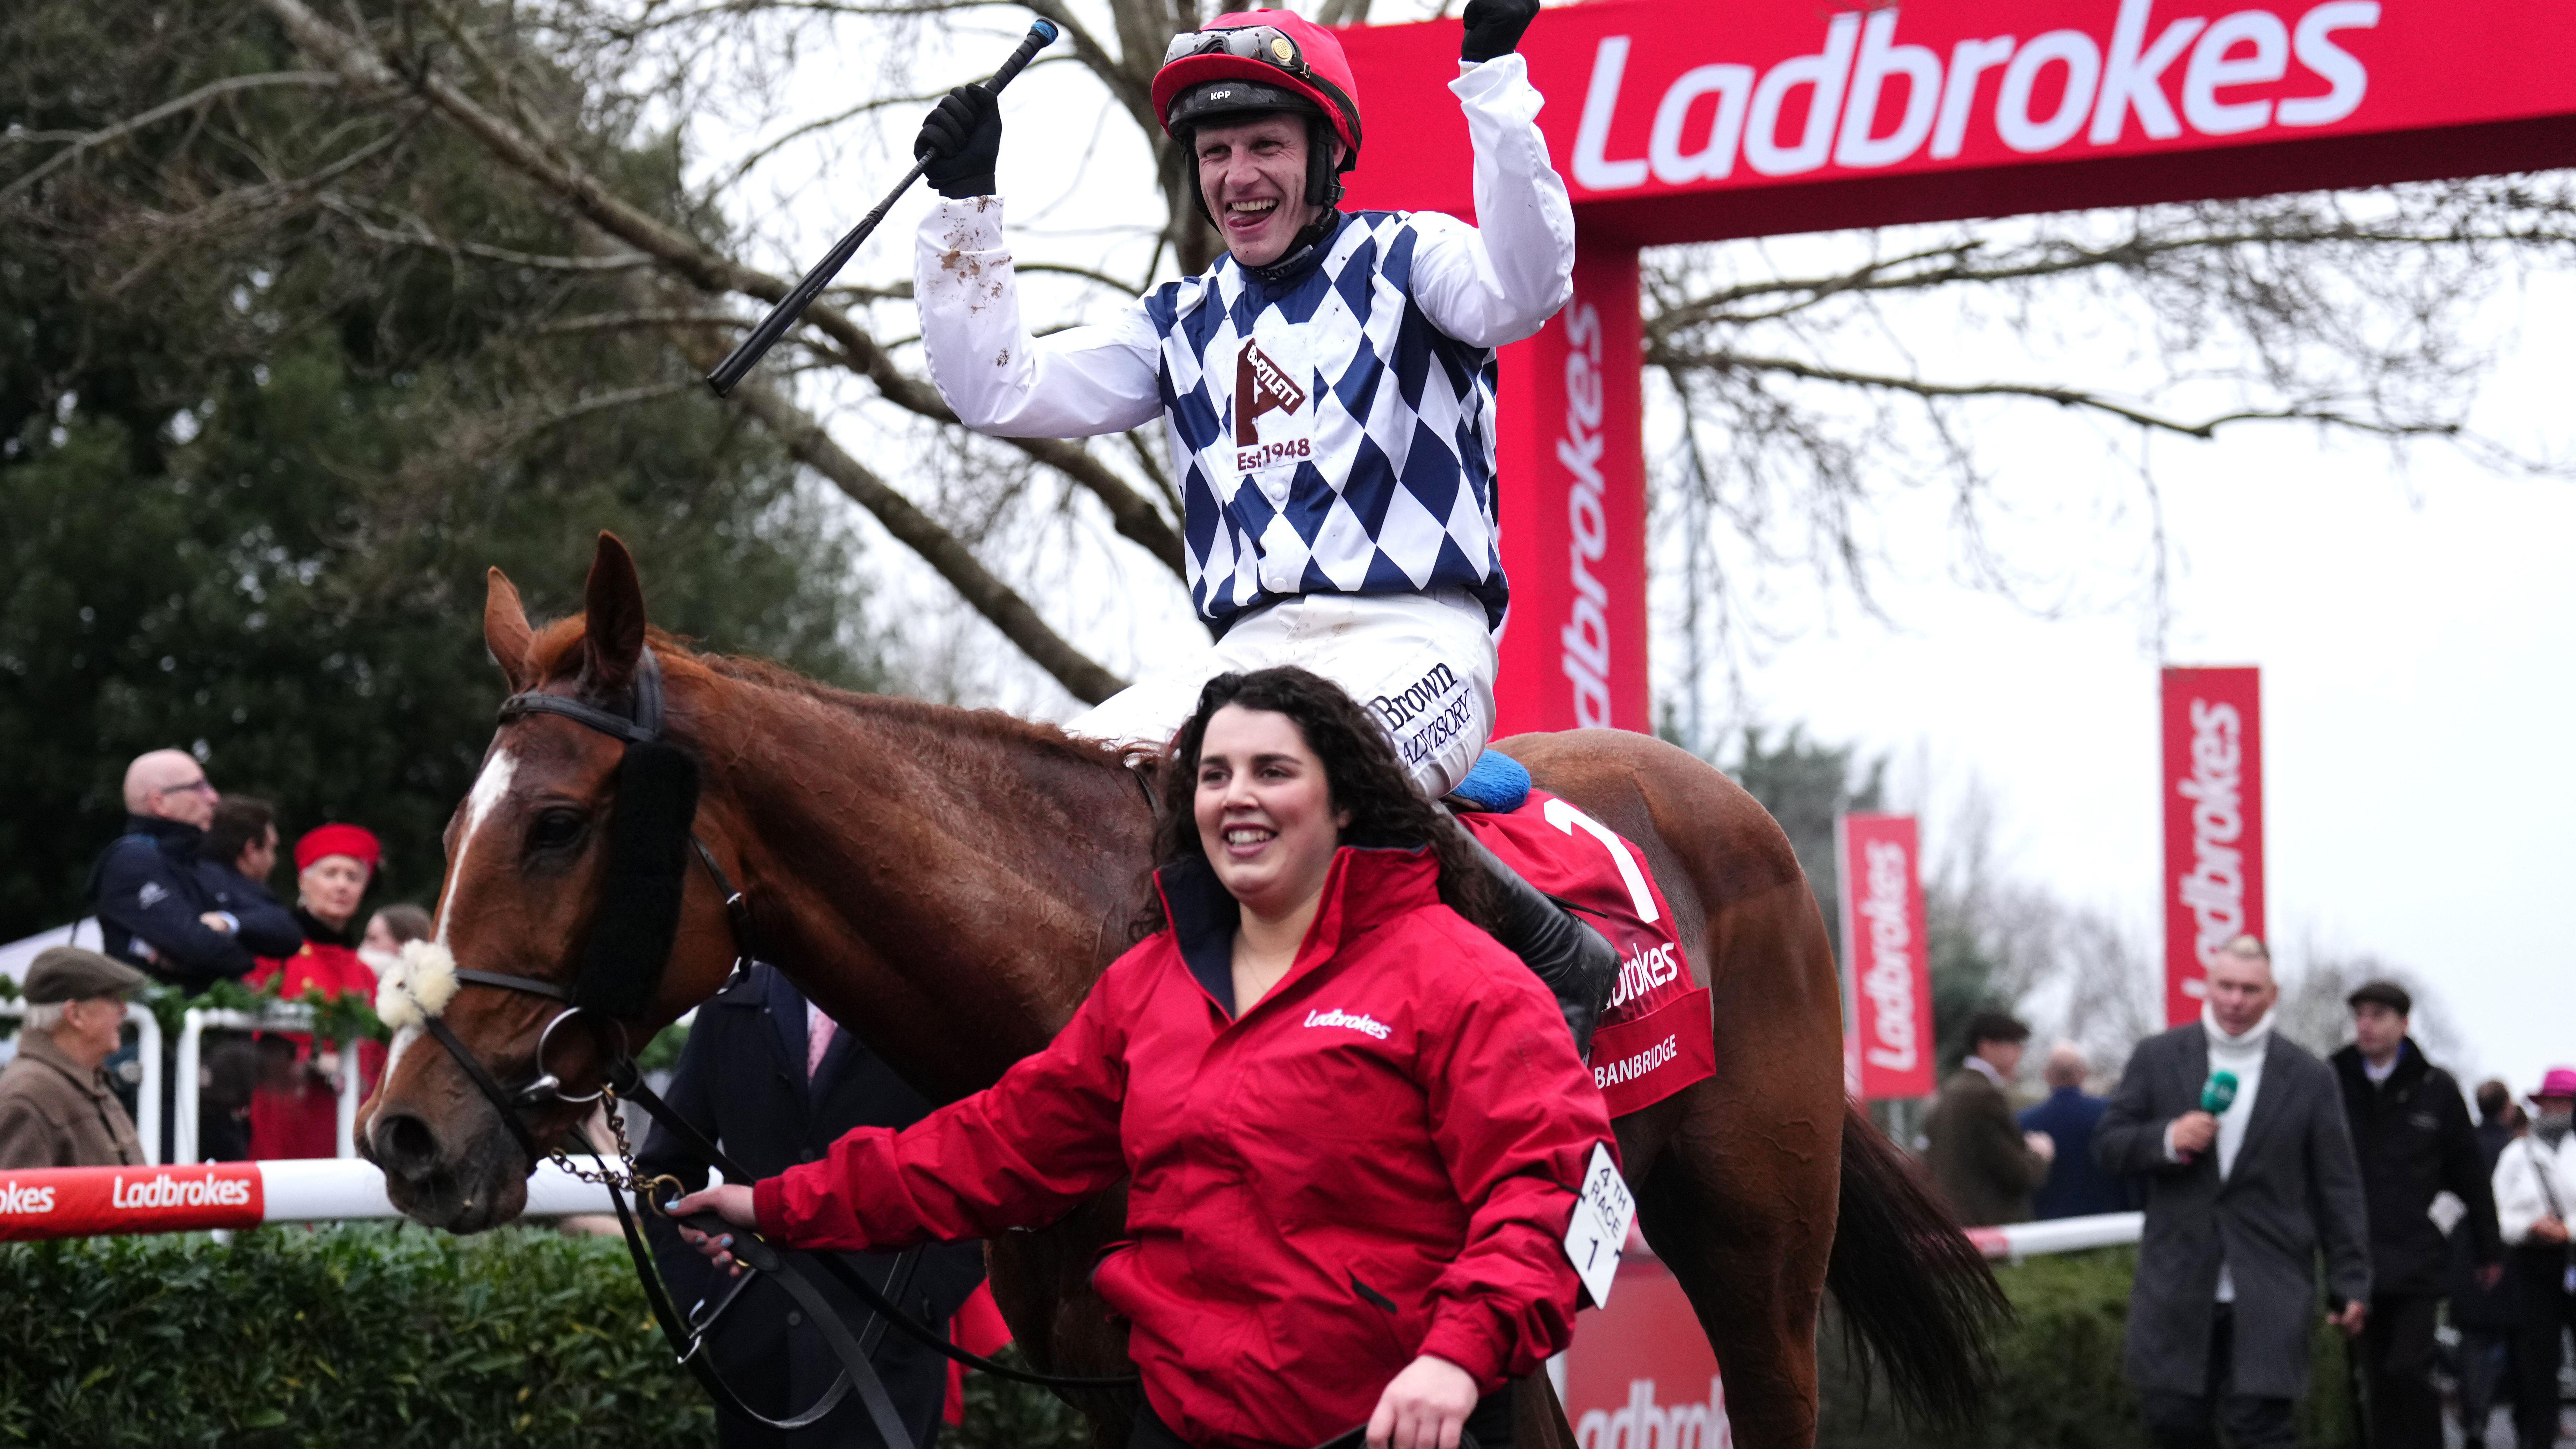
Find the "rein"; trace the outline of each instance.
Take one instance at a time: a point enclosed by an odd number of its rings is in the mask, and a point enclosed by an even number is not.
[[[720,1405],[777,1430],[804,1428],[830,1413],[854,1386],[885,1444],[912,1442],[868,1356],[886,1323],[964,1367],[1044,1388],[1082,1390],[1133,1387],[1138,1376],[1055,1376],[1011,1367],[957,1346],[898,1305],[918,1258],[918,1248],[900,1253],[883,1287],[870,1282],[837,1253],[784,1249],[705,1213],[683,1220],[703,1232],[733,1235],[735,1258],[755,1273],[773,1277],[801,1307],[841,1363],[842,1372],[814,1405],[786,1420],[753,1411],[721,1378],[703,1351],[709,1333],[750,1280],[740,1278],[697,1317],[680,1314],[656,1270],[626,1192],[664,1216],[676,1179],[642,1177],[619,1123],[616,1103],[629,1100],[729,1181],[748,1184],[756,1178],[658,1096],[636,1066],[622,1018],[639,1013],[659,989],[674,946],[689,857],[693,852],[724,900],[740,973],[754,960],[749,903],[693,828],[698,782],[696,757],[665,738],[664,690],[658,661],[648,645],[639,655],[630,711],[623,715],[563,696],[524,690],[504,700],[497,717],[503,727],[530,714],[555,714],[626,744],[617,777],[619,812],[611,835],[609,877],[584,961],[574,982],[446,966],[447,994],[423,993],[405,978],[388,977],[408,1008],[400,1012],[446,1051],[495,1111],[532,1163],[550,1158],[572,1175],[607,1187],[649,1306],[678,1359]],[[440,1019],[450,994],[465,985],[520,992],[563,1003],[538,1034],[531,1080],[513,1091]],[[561,1151],[543,1151],[520,1112],[531,1106],[601,1102],[621,1165],[610,1168],[595,1145],[589,1149],[600,1170],[582,1170]],[[615,1028],[615,1050],[606,1051],[598,1089],[573,1096],[546,1064],[551,1037],[575,1016]],[[870,1321],[855,1335],[811,1279],[814,1263],[870,1309]],[[649,967],[640,977],[631,967],[639,956]]]

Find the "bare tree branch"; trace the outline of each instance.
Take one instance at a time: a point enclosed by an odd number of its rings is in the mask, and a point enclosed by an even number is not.
[[[190,111],[223,95],[271,86],[337,87],[342,79],[334,73],[321,71],[293,71],[227,77],[207,84],[179,97],[97,131],[72,138],[70,144],[0,189],[0,202],[6,202],[82,154],[131,135],[169,117]],[[56,132],[12,137],[0,136],[0,142],[62,139]]]
[[[1095,705],[1125,687],[1126,682],[1075,648],[1041,619],[1025,599],[991,573],[957,538],[835,443],[823,427],[776,390],[748,379],[732,394],[735,401],[786,442],[793,456],[827,478],[879,520],[893,536],[923,559],[962,597],[1029,658],[1077,698]],[[699,366],[713,366],[721,354],[707,353]]]
[[[2227,424],[2249,421],[2301,421],[2325,424],[2385,437],[2452,437],[2462,431],[2458,423],[2442,421],[2390,422],[2339,410],[2304,406],[2238,410],[2192,422],[2162,416],[2094,392],[2059,386],[2000,382],[1950,384],[1909,377],[1830,368],[1789,358],[1725,352],[1695,353],[1649,347],[1649,364],[1666,368],[1716,371],[1751,370],[1869,389],[1894,391],[1928,399],[1987,397],[2022,397],[2101,412],[2143,427],[2206,440]]]
[[[331,65],[360,90],[384,94],[415,93],[507,164],[563,198],[599,227],[656,258],[663,268],[705,293],[736,292],[773,302],[783,299],[793,283],[742,265],[619,197],[586,169],[560,156],[426,68],[415,79],[402,76],[367,44],[317,17],[301,0],[260,0],[300,47]],[[1050,439],[1003,440],[1086,488],[1108,509],[1118,533],[1143,546],[1177,576],[1186,570],[1179,533],[1152,503],[1078,444]],[[956,420],[931,383],[902,372],[871,335],[844,311],[818,300],[804,320],[827,334],[889,401],[942,423]]]

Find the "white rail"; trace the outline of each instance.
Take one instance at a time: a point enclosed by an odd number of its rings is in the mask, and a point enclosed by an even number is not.
[[[279,1223],[396,1218],[399,1214],[389,1199],[380,1169],[362,1160],[308,1159],[145,1167],[96,1167],[0,1171],[0,1241],[232,1229]],[[548,1161],[529,1178],[525,1217],[544,1218],[613,1211],[606,1188],[580,1181]]]
[[[1968,1229],[1967,1234],[1989,1258],[2017,1262],[2027,1257],[2139,1243],[2142,1234],[2143,1213],[2125,1212]]]

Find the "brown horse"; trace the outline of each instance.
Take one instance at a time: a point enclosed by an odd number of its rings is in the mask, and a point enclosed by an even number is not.
[[[791,979],[934,1101],[971,1095],[1049,1039],[1123,948],[1149,871],[1150,803],[1117,751],[1008,716],[832,691],[769,664],[693,653],[649,630],[634,564],[621,543],[602,535],[581,616],[533,632],[511,583],[491,572],[485,639],[514,691],[541,690],[618,707],[650,647],[665,683],[669,738],[698,754],[704,782],[695,833],[749,902],[751,936]],[[1718,1044],[1716,1076],[1616,1124],[1645,1235],[1688,1292],[1724,1372],[1728,1413],[1739,1443],[1793,1449],[1812,1443],[1817,1418],[1816,1330],[1827,1285],[1910,1409],[1944,1419],[1973,1410],[1998,1297],[1981,1260],[1843,1093],[1837,980],[1818,909],[1783,833],[1757,803],[1719,772],[1676,748],[1634,734],[1584,731],[1503,741],[1542,784],[1641,845],[1674,910],[1695,978],[1712,989]],[[449,827],[437,931],[463,967],[571,981],[597,908],[620,757],[618,741],[542,712],[503,725]],[[518,1215],[532,1164],[453,1059],[405,1032],[357,1134],[403,1211],[429,1225],[475,1232]],[[995,1249],[996,1297],[1030,1358],[1061,1373],[1105,1373],[1126,1367],[1081,1271],[1120,1224],[1110,1201]],[[625,1024],[637,1043],[718,989],[735,955],[734,936],[711,874],[691,870],[675,946],[646,1017]],[[552,1002],[518,991],[466,988],[442,1019],[504,1081],[528,1080]],[[597,1081],[590,1045],[560,1033],[544,1066],[577,1086]],[[540,1141],[562,1134],[586,1108],[558,1104],[528,1114]],[[1121,1407],[1085,1404],[1108,1437],[1124,1434]]]

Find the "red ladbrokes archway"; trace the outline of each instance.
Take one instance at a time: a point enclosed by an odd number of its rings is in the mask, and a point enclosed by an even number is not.
[[[1521,48],[1548,103],[1540,123],[1576,205],[1579,247],[1574,300],[1539,336],[1505,350],[1501,415],[1502,549],[1515,597],[1503,650],[1498,733],[1600,725],[1649,730],[1639,246],[2497,173],[2576,164],[2576,49],[2553,8],[2495,0],[1921,0],[1889,6],[1602,0],[1543,12]],[[1460,27],[1455,21],[1345,30],[1372,142],[1352,187],[1355,204],[1474,215],[1467,129],[1449,93]]]

